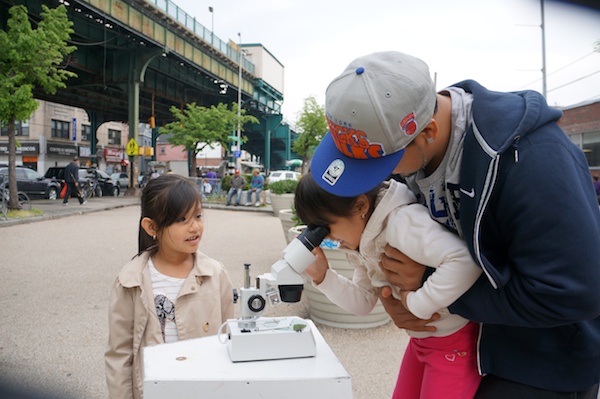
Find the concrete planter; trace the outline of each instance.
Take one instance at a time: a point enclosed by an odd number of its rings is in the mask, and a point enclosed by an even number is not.
[[[338,328],[357,329],[363,329],[377,327],[386,324],[391,320],[379,300],[374,308],[368,315],[360,316],[348,312],[331,302],[323,293],[313,286],[311,282],[307,281],[304,285],[304,294],[307,298],[310,317],[313,321],[329,326]],[[352,280],[354,269],[347,260],[345,253],[336,249],[326,248],[322,248],[329,262],[330,267],[340,274]],[[290,240],[299,235],[306,226],[297,226],[290,229],[288,235]]]
[[[273,210],[274,216],[279,216],[279,211],[283,209],[291,209],[293,205],[294,199],[294,193],[279,194],[275,194],[272,192],[270,193],[271,205]]]
[[[296,236],[291,236],[289,233],[291,229],[295,226],[295,222],[293,219],[294,214],[292,209],[281,209],[279,212],[279,216],[286,241],[288,243]]]

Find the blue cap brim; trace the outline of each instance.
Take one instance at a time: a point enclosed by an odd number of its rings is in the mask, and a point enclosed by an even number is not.
[[[348,157],[340,152],[336,146],[330,132],[328,132],[316,149],[311,164],[311,172],[318,185],[326,191],[332,194],[343,197],[352,197],[368,192],[376,187],[390,176],[400,161],[404,153],[404,149],[380,158],[358,159]]]

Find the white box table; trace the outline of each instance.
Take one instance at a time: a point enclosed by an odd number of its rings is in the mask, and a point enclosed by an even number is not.
[[[311,320],[307,320],[313,330],[316,343],[316,356],[308,358],[269,360],[234,363],[230,360],[226,344],[220,342],[218,336],[207,337],[148,347],[144,349],[144,398],[149,399],[163,399],[167,397],[181,398],[248,399],[332,399],[352,399],[351,378],[339,361]]]

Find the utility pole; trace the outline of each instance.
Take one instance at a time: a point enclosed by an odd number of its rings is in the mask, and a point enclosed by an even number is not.
[[[235,161],[236,169],[241,170],[241,153],[242,149],[241,142],[241,107],[242,73],[242,64],[243,54],[241,44],[241,33],[238,33],[239,41],[239,62],[238,85],[238,106],[237,115],[238,119],[237,130],[237,149],[239,152],[240,157],[236,157],[236,163]]]
[[[542,42],[542,78],[543,84],[542,93],[545,99],[547,94],[546,69],[546,62],[545,39],[545,21],[544,4],[544,0],[540,0],[541,10],[541,23],[540,28],[541,26]]]

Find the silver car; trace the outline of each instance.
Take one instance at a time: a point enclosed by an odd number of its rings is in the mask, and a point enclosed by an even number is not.
[[[128,188],[129,186],[129,178],[127,174],[122,172],[120,173],[114,173],[110,175],[111,178],[116,184],[119,188]]]

